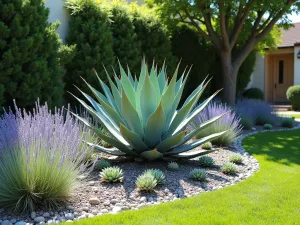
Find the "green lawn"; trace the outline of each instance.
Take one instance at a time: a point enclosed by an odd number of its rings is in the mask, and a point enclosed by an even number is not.
[[[176,225],[180,224],[187,225],[198,225],[219,224],[241,225],[245,224],[254,225],[300,224],[300,130],[284,131],[278,132],[262,133],[249,137],[243,141],[244,147],[260,162],[261,168],[254,176],[234,186],[231,186],[220,190],[206,193],[190,198],[160,205],[141,209],[137,211],[128,211],[115,215],[107,215],[91,219],[82,220],[74,223],[87,225],[94,224],[121,225],[125,224],[132,225],[140,225],[145,224],[150,225]]]
[[[283,113],[281,112],[277,114],[280,116],[285,116],[297,118],[300,118],[300,113]]]

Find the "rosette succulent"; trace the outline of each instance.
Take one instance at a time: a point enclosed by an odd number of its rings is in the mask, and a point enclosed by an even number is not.
[[[226,131],[211,134],[189,142],[193,138],[203,129],[216,121],[224,115],[218,115],[200,124],[194,129],[187,132],[186,127],[206,106],[218,92],[215,93],[201,104],[197,105],[199,99],[208,83],[204,81],[197,87],[185,101],[182,106],[178,109],[184,87],[188,77],[186,71],[178,78],[178,66],[174,74],[169,82],[166,76],[166,69],[164,65],[159,72],[154,64],[149,72],[145,61],[143,61],[141,71],[139,78],[134,78],[128,69],[127,74],[120,64],[120,76],[114,75],[115,83],[111,78],[107,72],[107,76],[110,88],[96,75],[103,90],[102,94],[89,84],[86,83],[93,94],[95,99],[83,91],[79,90],[89,103],[87,103],[78,97],[74,96],[82,105],[103,128],[107,130],[109,136],[102,132],[100,128],[90,123],[85,119],[76,115],[79,120],[80,120],[97,133],[101,139],[115,147],[117,149],[111,149],[91,143],[89,144],[100,151],[109,154],[119,156],[140,157],[149,160],[153,160],[161,158],[172,159],[192,158],[212,152],[215,150],[200,150],[197,152],[187,153],[196,147],[223,135]]]

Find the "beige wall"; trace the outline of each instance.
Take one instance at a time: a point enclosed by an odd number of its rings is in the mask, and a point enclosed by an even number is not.
[[[68,32],[68,27],[69,15],[66,8],[64,6],[65,1],[63,0],[46,0],[46,4],[45,4],[50,10],[49,18],[48,21],[51,22],[59,21],[60,23],[60,25],[57,31],[60,36],[60,38],[64,41],[66,36]]]
[[[297,58],[297,55],[300,50],[300,46],[296,46],[294,50],[294,84],[296,85],[300,85],[300,58]]]
[[[265,80],[264,82],[265,75],[264,77],[265,71],[265,60],[263,56],[259,54],[257,54],[256,61],[254,68],[254,70],[251,76],[251,79],[249,83],[247,88],[251,88],[253,87],[261,89],[263,92],[264,90],[264,86]]]

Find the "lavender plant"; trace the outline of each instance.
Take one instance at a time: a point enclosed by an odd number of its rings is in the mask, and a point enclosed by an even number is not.
[[[214,123],[203,129],[197,134],[196,138],[202,138],[212,133],[224,131],[229,130],[225,134],[211,141],[213,144],[227,146],[231,144],[242,132],[242,128],[239,123],[240,119],[236,115],[234,112],[229,112],[217,121]],[[218,115],[228,112],[231,109],[225,105],[214,103],[210,103],[201,113],[196,116],[193,122],[189,125],[188,129],[192,130],[198,128],[200,124],[201,124]]]
[[[244,121],[248,127],[251,120],[252,126],[256,124],[259,125],[264,125],[265,123],[272,124],[274,125],[277,121],[277,116],[275,115],[271,105],[263,101],[251,99],[244,99],[238,101],[235,107],[235,113],[241,117],[241,121]]]
[[[74,118],[72,118],[68,110],[56,109],[53,115],[46,105],[40,106],[38,102],[32,113],[30,113],[15,107],[16,113],[6,112],[0,119],[0,207],[8,207],[20,211],[29,210],[31,211],[41,206],[45,206],[51,208],[55,207],[69,196],[76,183],[78,176],[87,171],[87,165],[83,163],[86,156],[93,149],[82,143],[83,137],[87,134]]]

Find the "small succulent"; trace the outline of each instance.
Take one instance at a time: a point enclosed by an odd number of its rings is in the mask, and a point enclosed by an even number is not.
[[[241,155],[237,154],[234,154],[230,156],[229,159],[230,162],[236,164],[241,164],[243,161],[243,159]]]
[[[207,156],[203,156],[199,158],[198,162],[201,167],[209,167],[213,166],[214,162],[214,161],[211,157]]]
[[[198,181],[205,181],[207,178],[207,172],[206,174],[205,170],[201,169],[194,169],[192,170],[191,170],[189,175],[191,179]]]
[[[201,147],[203,148],[201,149],[210,150],[212,149],[212,143],[211,142],[208,142],[204,143]]]
[[[295,119],[291,117],[282,117],[281,122],[281,127],[289,128],[293,128],[295,124]]]
[[[141,191],[150,191],[154,189],[157,185],[157,181],[153,175],[149,173],[144,173],[137,178],[136,183],[137,188]]]
[[[264,124],[264,129],[269,130],[270,130],[274,127],[270,124]]]
[[[179,168],[179,164],[176,162],[169,162],[168,165],[168,169],[173,170],[178,170]]]
[[[123,172],[121,168],[114,166],[116,167],[108,167],[102,170],[102,172],[100,174],[101,180],[102,182],[113,183],[118,182],[122,182],[124,177],[123,176]]]
[[[146,170],[144,174],[149,174],[153,175],[156,180],[157,180],[157,184],[164,184],[165,180],[165,176],[163,172],[161,170],[157,169],[150,169]]]
[[[100,171],[106,168],[111,166],[110,162],[104,159],[101,159],[99,160],[95,163],[94,169],[97,171]]]
[[[237,168],[233,163],[229,162],[228,163],[224,163],[221,169],[221,171],[225,174],[229,174],[227,175],[234,174],[237,172]]]

